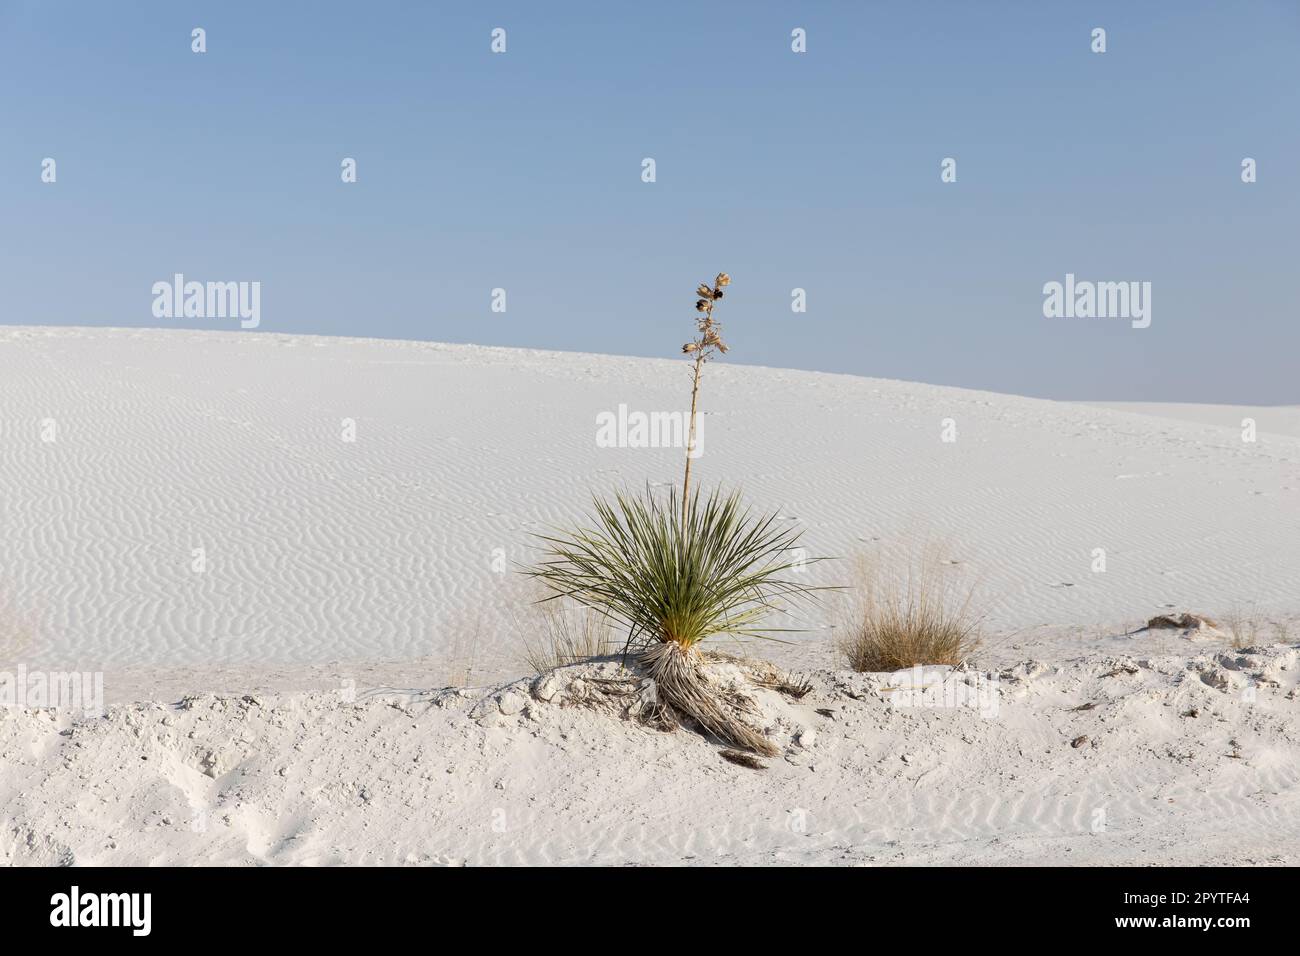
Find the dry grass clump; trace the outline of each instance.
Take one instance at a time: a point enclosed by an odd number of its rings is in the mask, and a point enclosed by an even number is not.
[[[1239,651],[1259,645],[1262,633],[1261,622],[1256,614],[1243,612],[1240,608],[1234,608],[1224,618],[1224,623],[1229,634],[1229,645],[1232,650]]]
[[[448,651],[443,659],[442,686],[457,688],[467,688],[473,686],[475,665],[482,646],[483,623],[481,610],[476,610],[472,617],[459,616],[451,622],[447,629]]]
[[[523,661],[530,670],[540,676],[558,667],[586,661],[616,653],[620,646],[607,619],[596,610],[569,599],[543,601],[531,604],[523,615],[514,617],[514,626],[523,648]]]
[[[849,602],[845,621],[836,647],[852,669],[859,672],[890,672],[928,664],[961,666],[980,645],[979,617],[973,612],[974,585],[962,587],[958,568],[943,559],[940,549],[931,548],[919,558],[886,563],[882,560],[860,562],[858,584]]]
[[[1288,621],[1284,618],[1266,620],[1252,608],[1249,612],[1235,607],[1223,619],[1225,627],[1229,635],[1229,645],[1232,650],[1239,651],[1266,643],[1266,624],[1271,632],[1270,638],[1273,643],[1287,644],[1291,643],[1291,630]]]

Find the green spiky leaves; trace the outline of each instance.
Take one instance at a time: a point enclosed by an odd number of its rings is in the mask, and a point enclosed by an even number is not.
[[[794,549],[801,533],[779,526],[775,514],[755,515],[741,504],[739,495],[714,492],[702,501],[697,490],[682,522],[676,509],[647,492],[639,496],[617,493],[612,501],[596,499],[591,527],[559,536],[538,535],[545,544],[545,560],[528,573],[546,583],[555,597],[566,596],[595,609],[627,629],[629,643],[673,642],[687,649],[714,635],[770,638],[777,629],[759,626],[768,611],[783,609],[779,602],[811,597],[819,588],[796,580],[813,561],[800,559]]]

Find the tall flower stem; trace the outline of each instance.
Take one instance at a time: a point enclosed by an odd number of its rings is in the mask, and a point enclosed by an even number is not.
[[[696,291],[699,298],[696,303],[699,338],[683,345],[683,352],[694,355],[691,402],[680,518],[680,526],[684,530],[688,519],[691,470],[692,458],[695,450],[699,386],[703,367],[715,350],[725,354],[727,347],[720,338],[721,327],[713,321],[713,312],[717,301],[723,297],[723,290],[730,282],[730,277],[725,273],[719,273],[712,287],[703,282]]]
[[[693,366],[693,379],[683,486],[681,516],[681,522],[684,529],[687,516],[688,508],[692,458],[695,446],[696,430],[696,420],[700,380],[705,358],[702,352],[697,352]]]

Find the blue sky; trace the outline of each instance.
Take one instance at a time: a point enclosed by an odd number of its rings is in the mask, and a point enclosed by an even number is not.
[[[725,269],[734,282],[721,309],[733,361],[857,373],[1052,397],[1297,404],[1297,227],[1300,216],[1300,3],[1289,0],[1243,2],[435,3],[74,2],[0,0],[0,267],[5,323],[238,328],[232,320],[154,319],[151,285],[181,271],[188,279],[261,281],[261,333],[310,332],[671,356],[692,331],[693,285]],[[1070,272],[1083,279],[1152,282],[1152,324],[1043,317],[1043,285]],[[342,157],[357,159],[359,182],[341,183]],[[206,28],[208,53],[191,53],[190,30]],[[940,182],[940,161],[957,158],[957,183]],[[492,28],[507,30],[507,53],[489,52]],[[790,51],[792,28],[807,29],[808,53]],[[1241,183],[1242,158],[1258,161],[1258,183]],[[1107,29],[1107,53],[1090,52],[1092,28]],[[507,312],[489,311],[492,288],[506,288]],[[790,312],[793,288],[807,289],[807,313]],[[40,182],[44,157],[57,160],[57,183]],[[655,158],[657,182],[641,182],[642,158]]]

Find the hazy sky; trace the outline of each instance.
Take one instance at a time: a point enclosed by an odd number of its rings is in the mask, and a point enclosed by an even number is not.
[[[734,281],[720,312],[732,350],[728,361],[848,372],[1063,398],[1299,403],[1300,2],[1150,2],[502,3],[72,2],[0,0],[0,278],[4,323],[238,328],[237,320],[155,319],[151,286],[179,272],[194,280],[261,282],[261,327],[253,333],[312,332],[673,356],[692,330],[694,284],[726,269]],[[1151,327],[1118,319],[1044,318],[1044,282],[1079,280],[1151,282]],[[342,158],[356,158],[358,183],[341,182]],[[957,159],[957,182],[940,182],[943,158]],[[207,53],[191,52],[192,28],[206,29]],[[807,53],[791,52],[793,28],[807,30]],[[491,289],[505,288],[507,312],[491,312]],[[792,289],[806,289],[807,313],[791,312]],[[506,29],[506,53],[489,50],[494,27]],[[1093,27],[1106,29],[1106,53],[1091,52]],[[1256,159],[1258,182],[1242,183],[1244,157]],[[41,182],[44,158],[56,160],[57,182]],[[656,182],[641,181],[645,157],[656,160]]]

